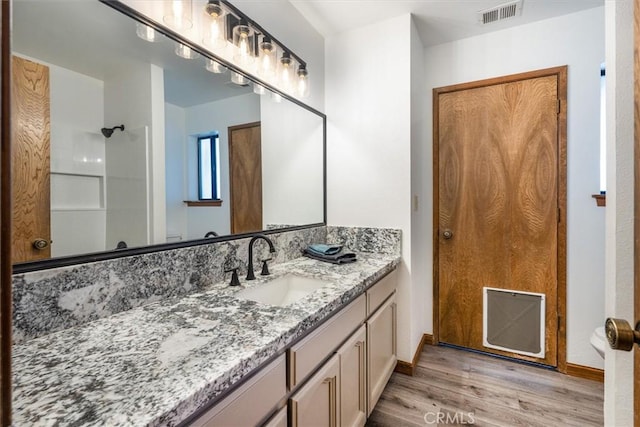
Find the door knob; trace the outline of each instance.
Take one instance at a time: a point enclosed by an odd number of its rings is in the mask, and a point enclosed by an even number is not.
[[[619,350],[630,351],[633,347],[634,343],[640,345],[640,321],[636,326],[635,330],[633,330],[627,321],[621,319],[607,318],[605,324],[605,330],[608,342],[612,349]]]
[[[446,229],[443,231],[443,235],[444,239],[448,240],[452,238],[453,237],[453,233],[450,229]]]
[[[49,243],[47,240],[39,238],[38,238],[34,240],[32,244],[34,248],[38,250],[42,250],[46,249],[49,245]]]

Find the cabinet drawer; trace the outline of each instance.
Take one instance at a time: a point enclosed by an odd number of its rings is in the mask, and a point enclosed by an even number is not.
[[[289,356],[289,385],[291,389],[298,384],[308,375],[352,333],[365,320],[366,302],[366,296],[362,295],[323,325],[288,350]]]
[[[367,316],[369,316],[393,293],[396,288],[397,282],[396,276],[398,271],[394,270],[379,281],[366,291],[367,301]]]
[[[222,401],[193,422],[192,426],[256,426],[275,408],[286,395],[286,359],[284,354],[261,370],[257,374]]]

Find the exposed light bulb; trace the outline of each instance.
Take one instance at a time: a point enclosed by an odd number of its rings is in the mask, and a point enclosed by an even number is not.
[[[305,66],[301,65],[298,70],[297,75],[298,79],[297,84],[297,92],[298,96],[302,98],[306,98],[309,94],[310,90],[309,86],[308,73]]]
[[[163,19],[169,26],[175,29],[180,30],[190,29],[193,25],[191,13],[192,7],[192,0],[171,0],[165,3],[165,13]]]
[[[156,33],[154,29],[142,23],[136,23],[136,33],[138,37],[146,41],[150,42],[154,42],[157,40]]]
[[[241,23],[235,26],[233,31],[234,37],[234,43],[237,47],[237,53],[234,57],[234,61],[243,68],[245,68],[253,62],[253,39],[254,33],[252,29],[245,21],[241,21]]]
[[[259,60],[258,74],[264,78],[268,79],[272,77],[274,73],[275,65],[275,58],[276,48],[275,46],[268,37],[264,36],[260,44],[259,55],[260,59]]]
[[[205,66],[207,70],[213,73],[219,74],[223,73],[228,69],[218,62],[211,59],[207,59],[206,66]]]
[[[175,22],[176,27],[181,28],[182,28],[183,20],[183,12],[182,1],[180,0],[173,0],[172,3],[172,11],[174,16]]]
[[[231,72],[231,82],[238,85],[245,86],[249,83],[248,79],[243,75],[239,73],[235,72]]]
[[[286,91],[290,91],[292,87],[293,81],[293,62],[290,56],[289,52],[284,52],[280,60],[280,86]]]
[[[186,59],[195,59],[199,57],[199,54],[190,48],[190,47],[180,43],[178,43],[175,50],[176,55]]]
[[[224,20],[225,12],[218,0],[209,0],[204,9],[202,28],[204,29],[204,36],[203,41],[205,45],[215,48],[223,48],[226,44],[225,18]]]
[[[253,86],[253,92],[259,95],[264,95],[266,92],[266,88],[263,86],[256,83],[254,83]]]

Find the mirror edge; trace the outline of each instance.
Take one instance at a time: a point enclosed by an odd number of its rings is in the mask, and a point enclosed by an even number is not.
[[[53,258],[42,260],[12,264],[12,274],[20,274],[48,269],[66,267],[75,265],[159,252],[247,238],[258,233],[267,235],[318,227],[327,225],[327,123],[326,115],[296,98],[292,97],[269,84],[252,75],[246,73],[224,59],[195,44],[168,28],[159,24],[132,8],[117,0],[97,0],[100,2],[124,14],[137,21],[148,25],[168,37],[188,46],[205,57],[218,61],[230,69],[238,73],[280,95],[285,99],[321,117],[323,126],[323,222],[254,232],[221,236],[177,242],[165,243],[85,254]],[[5,79],[3,74],[3,85]]]

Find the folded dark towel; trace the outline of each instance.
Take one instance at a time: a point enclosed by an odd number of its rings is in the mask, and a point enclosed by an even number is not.
[[[346,251],[341,251],[335,254],[329,255],[325,255],[319,254],[313,251],[309,248],[303,249],[303,254],[308,257],[314,259],[335,264],[341,264],[355,262],[356,260],[356,254],[352,252]]]
[[[316,244],[312,244],[307,247],[307,251],[321,255],[334,255],[339,253],[343,250],[343,245],[338,245]]]

